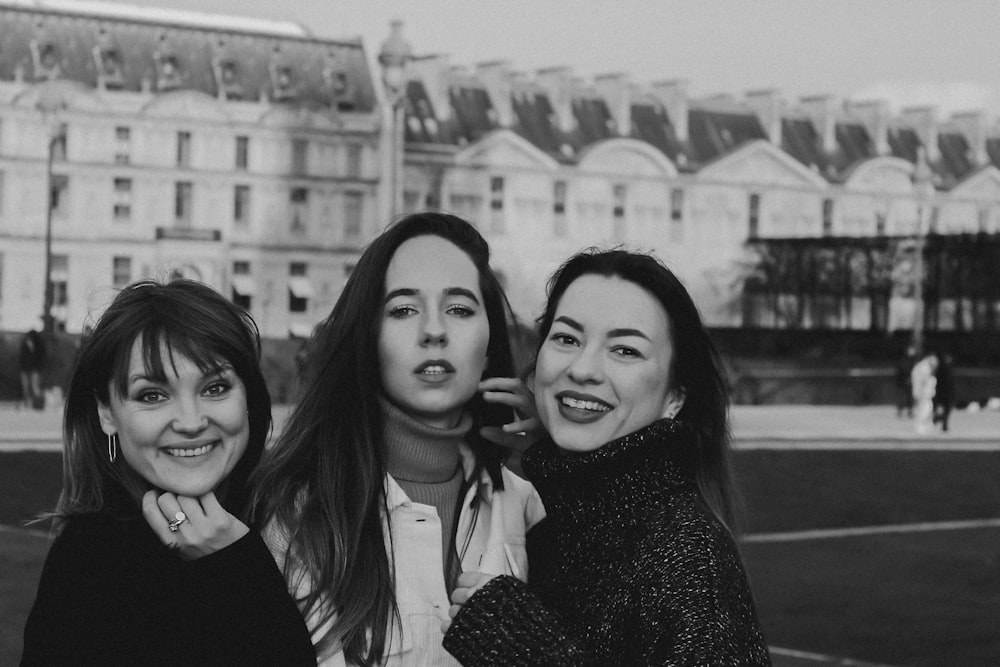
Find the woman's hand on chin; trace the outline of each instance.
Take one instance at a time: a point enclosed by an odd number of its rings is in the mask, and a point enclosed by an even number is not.
[[[226,548],[247,534],[250,528],[223,508],[212,491],[196,499],[167,492],[161,493],[152,490],[145,493],[142,500],[143,514],[147,522],[164,544],[176,551],[183,560],[194,560]]]

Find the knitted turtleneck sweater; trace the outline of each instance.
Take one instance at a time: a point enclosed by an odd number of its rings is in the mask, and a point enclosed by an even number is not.
[[[463,414],[457,426],[447,429],[426,425],[407,414],[383,397],[379,400],[383,418],[383,432],[387,455],[387,470],[412,501],[435,507],[442,526],[442,564],[449,593],[459,571],[458,559],[454,555],[454,533],[459,501],[464,483],[459,447],[472,426],[472,416],[468,413]]]
[[[528,586],[510,577],[496,577],[476,593],[456,617],[443,644],[459,660],[468,665],[621,665],[644,664],[770,665],[743,565],[729,531],[706,509],[693,479],[671,460],[670,452],[694,447],[693,438],[681,423],[667,418],[585,454],[565,455],[548,439],[537,444],[524,455],[522,467],[542,497],[548,516],[528,533],[530,582]]]

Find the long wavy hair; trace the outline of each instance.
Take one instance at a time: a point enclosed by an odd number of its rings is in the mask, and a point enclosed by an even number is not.
[[[64,410],[63,488],[53,516],[58,527],[72,515],[105,511],[130,511],[141,506],[142,495],[152,486],[120,456],[113,462],[109,461],[107,437],[102,431],[98,414],[98,401],[107,404],[113,391],[120,397],[127,394],[130,354],[134,343],[139,340],[147,376],[166,381],[166,368],[178,353],[192,360],[202,372],[212,372],[230,364],[246,388],[250,436],[246,451],[227,479],[226,494],[218,499],[230,512],[241,516],[247,501],[247,480],[260,458],[271,427],[271,400],[260,366],[260,334],[251,316],[206,285],[191,280],[176,280],[165,284],[145,279],[123,288],[100,317],[89,338],[83,344],[69,384]],[[118,507],[122,504],[134,504],[132,508]]]
[[[546,339],[562,297],[570,285],[581,276],[592,274],[623,279],[645,289],[662,305],[667,315],[674,352],[670,371],[675,387],[684,391],[685,400],[676,417],[694,430],[692,450],[671,453],[693,469],[699,488],[708,507],[727,526],[732,525],[734,496],[729,456],[731,433],[729,425],[729,387],[720,357],[687,290],[675,274],[653,255],[618,248],[607,250],[590,248],[571,257],[553,274],[548,283],[546,308],[538,320],[539,350]]]
[[[391,552],[385,548],[392,535],[384,535],[386,456],[378,398],[382,392],[377,349],[388,264],[399,246],[408,239],[428,235],[442,237],[466,253],[475,265],[489,325],[488,364],[482,377],[513,376],[514,369],[507,327],[510,309],[500,284],[489,267],[489,246],[471,224],[456,216],[439,213],[419,213],[405,217],[389,227],[366,248],[330,315],[317,327],[308,345],[300,397],[276,445],[266,453],[254,482],[253,519],[262,525],[274,522],[286,536],[285,575],[290,582],[305,573],[313,583],[310,592],[298,601],[305,616],[333,624],[317,645],[320,654],[339,643],[349,664],[380,664],[387,647],[387,630],[392,620],[398,620]],[[477,392],[468,404],[474,422],[467,441],[475,452],[478,468],[487,470],[498,488],[502,488],[500,465],[506,452],[478,436],[481,425],[502,425],[513,417],[509,408],[487,404]]]

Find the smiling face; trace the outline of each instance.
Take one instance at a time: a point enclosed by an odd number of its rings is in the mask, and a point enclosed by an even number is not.
[[[218,372],[202,372],[193,361],[176,352],[171,365],[169,350],[161,348],[166,378],[156,379],[147,371],[138,338],[131,347],[126,394],[120,397],[112,379],[108,404],[97,402],[102,429],[107,434],[117,434],[122,454],[126,462],[154,487],[181,495],[196,497],[214,490],[233,470],[246,451],[249,435],[246,392],[242,381],[233,369],[225,366]]]
[[[468,255],[452,243],[438,236],[428,235],[412,238],[401,244],[392,257],[387,270],[378,345],[380,375],[383,389],[390,400],[412,416],[429,425],[448,428],[457,424],[465,405],[475,394],[486,365],[490,330],[476,267]]]
[[[585,273],[570,284],[559,301],[553,322],[539,351],[535,375],[536,406],[543,424],[559,448],[577,452],[591,451],[648,425],[666,415],[676,414],[683,402],[681,394],[673,390],[670,374],[673,351],[668,316],[661,304],[646,290],[621,278]]]

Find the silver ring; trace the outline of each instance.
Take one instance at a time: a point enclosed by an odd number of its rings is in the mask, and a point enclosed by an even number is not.
[[[187,521],[187,516],[183,511],[179,511],[174,514],[174,519],[168,522],[168,529],[172,532],[178,532],[180,525]]]

